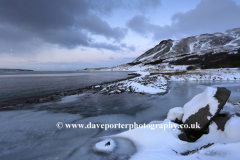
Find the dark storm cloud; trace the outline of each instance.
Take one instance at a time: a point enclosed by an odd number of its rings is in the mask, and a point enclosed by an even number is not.
[[[140,15],[134,17],[127,22],[127,26],[132,30],[143,36],[153,35],[153,38],[157,40],[172,38],[178,34],[192,35],[196,35],[204,33],[209,33],[213,32],[222,31],[233,28],[240,27],[239,14],[240,16],[240,7],[234,2],[230,0],[202,0],[196,7],[196,8],[187,12],[183,13],[177,13],[172,16],[172,24],[170,25],[160,26],[155,24],[151,24],[148,19],[144,16]]]
[[[135,51],[136,48],[133,46],[132,45],[128,46],[127,44],[123,43],[120,44],[120,45],[105,43],[94,43],[90,45],[92,46],[91,47],[98,49],[106,49],[116,51],[123,51],[125,49],[131,51]]]
[[[149,21],[146,17],[141,15],[138,15],[134,17],[129,21],[127,22],[127,26],[132,30],[145,37],[149,37],[147,36],[152,33],[154,38],[156,39],[160,39],[158,37],[162,38],[163,37],[168,37],[173,35],[173,29],[171,27],[167,26],[165,26],[161,27],[161,26],[149,23]]]
[[[173,26],[176,26],[178,30],[191,33],[193,31],[198,32],[196,33],[212,32],[221,31],[237,27],[240,27],[240,17],[239,19],[240,11],[240,6],[237,5],[234,1],[228,0],[202,0],[202,2],[197,5],[195,9],[185,13],[180,13],[176,14],[172,17],[173,23],[174,21]]]
[[[118,27],[112,28],[109,25],[106,21],[101,20],[101,18],[97,16],[92,14],[89,14],[84,17],[80,19],[78,23],[85,29],[90,31],[92,33],[105,36],[107,38],[113,38],[118,41],[125,37],[125,36],[127,33],[127,29]]]
[[[123,49],[118,45],[104,43],[100,42],[102,43],[95,43],[90,46],[97,49],[106,49],[110,50],[119,51]]]
[[[161,4],[161,0],[140,0],[136,5],[140,11],[145,12],[150,9],[154,9],[158,8]]]
[[[139,10],[139,11],[144,13],[147,11],[158,8],[161,4],[161,0],[88,0],[90,6],[91,4],[91,8],[94,8],[94,10],[92,11],[97,12],[107,14],[111,13],[113,10],[118,8],[133,9]]]
[[[144,36],[148,36],[146,35],[152,32],[151,29],[152,28],[151,25],[153,24],[150,24],[148,19],[145,16],[137,15],[127,22],[127,26],[132,30],[138,33],[139,34],[143,35]]]
[[[0,39],[1,47],[0,52],[9,52],[10,48],[21,53],[26,52],[32,52],[35,48],[44,43],[56,44],[69,49],[79,46],[93,47],[112,50],[120,50],[121,45],[99,43],[95,43],[91,35],[98,35],[103,36],[109,40],[116,42],[120,42],[127,34],[127,29],[119,27],[112,27],[100,17],[102,14],[111,15],[114,9],[121,8],[134,8],[143,11],[158,7],[160,4],[160,0],[132,0],[134,1],[123,0],[62,0],[0,0]],[[127,47],[131,50],[136,49],[132,46]]]
[[[102,35],[108,39],[112,39],[116,41],[120,41],[127,33],[127,29],[118,27],[113,28],[105,21],[104,21],[99,17],[91,12],[91,5],[86,2],[88,1],[78,0],[73,0],[69,1],[63,0],[10,0],[0,0],[0,40],[1,44],[6,44],[7,47],[2,46],[2,50],[6,49],[8,50],[10,46],[17,48],[18,45],[22,46],[24,42],[41,41],[53,44],[57,44],[64,47],[71,48],[75,47],[79,45],[86,46],[90,46],[92,42],[89,34],[98,35]]]

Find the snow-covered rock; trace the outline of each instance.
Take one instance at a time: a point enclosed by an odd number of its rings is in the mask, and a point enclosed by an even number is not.
[[[177,121],[182,121],[183,115],[184,114],[183,107],[176,107],[171,109],[170,109],[168,113],[167,118],[168,119],[174,122],[174,121],[179,120]]]
[[[115,141],[111,139],[107,139],[105,140],[104,140],[100,142],[96,143],[93,149],[96,151],[106,153],[112,152],[116,146]]]
[[[89,142],[90,147],[87,147],[78,151],[80,152],[71,157],[73,159],[77,159],[83,153],[90,153],[88,159],[120,159],[143,160],[147,159],[152,160],[158,159],[169,160],[175,159],[182,160],[188,160],[209,159],[213,160],[220,159],[240,159],[239,149],[240,145],[240,118],[233,109],[229,102],[221,113],[223,114],[218,114],[219,106],[224,105],[227,98],[231,92],[224,88],[215,88],[209,87],[202,93],[194,97],[190,102],[193,100],[197,105],[194,103],[188,103],[188,105],[195,105],[195,110],[190,107],[187,111],[181,107],[176,107],[171,109],[168,114],[168,118],[163,121],[151,121],[148,125],[137,128],[115,135],[101,138],[101,141],[98,140],[93,143]],[[190,136],[196,136],[189,140],[195,140],[193,141],[184,141],[178,136],[182,134],[180,129],[182,124],[178,124],[170,121],[175,119],[182,120],[183,113],[191,117],[193,115],[187,113],[188,111],[194,114],[198,113],[205,106],[208,105],[208,114],[210,115],[210,125],[208,125],[208,130],[204,135],[202,130],[194,130]],[[221,124],[224,128],[219,127],[219,122],[225,122]],[[230,113],[226,115],[222,113]]]
[[[106,85],[102,85],[102,92],[105,93],[111,94],[124,92],[125,91],[136,93],[151,93],[149,94],[165,93],[167,90],[167,80],[163,77],[160,75],[155,75],[149,76],[149,73],[147,72],[139,72],[137,73],[142,75],[142,76],[131,79],[118,82],[111,83]]]
[[[135,154],[137,150],[136,151],[136,147],[131,140],[127,138],[123,138],[112,136],[106,136],[108,137],[95,138],[91,139],[84,144],[86,145],[81,146],[81,148],[76,151],[69,157],[66,158],[69,160],[77,160],[81,159],[86,160],[126,160],[131,158],[131,156]],[[110,141],[110,146],[109,144]]]
[[[227,101],[230,95],[231,91],[230,91],[225,88],[219,88],[221,87],[215,88],[211,87],[207,87],[207,88],[204,92],[199,94],[192,98],[189,102],[184,105],[184,115],[182,120],[184,123],[189,125],[194,124],[197,122],[199,124],[200,128],[195,128],[195,130],[201,130],[202,128],[206,128],[207,126],[210,122],[220,111],[223,107]]]
[[[235,116],[232,117],[226,122],[224,130],[219,130],[218,125],[213,121],[209,126],[209,133],[204,135],[196,141],[199,142],[203,141],[207,141],[210,143],[233,143],[240,142],[240,117],[239,117],[235,115]]]

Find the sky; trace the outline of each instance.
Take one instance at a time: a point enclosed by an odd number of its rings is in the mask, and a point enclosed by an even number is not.
[[[0,0],[0,68],[13,68],[28,69],[48,71],[64,71],[98,67],[110,67],[131,62],[146,51],[158,44],[161,40],[170,39],[178,39],[201,34],[219,32],[234,28],[240,27],[240,0]]]

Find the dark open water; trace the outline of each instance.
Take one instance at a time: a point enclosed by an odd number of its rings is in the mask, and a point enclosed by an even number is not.
[[[128,74],[132,72],[98,72],[82,71],[84,72],[76,71],[63,71],[59,72],[55,71],[47,71],[49,72],[41,71],[23,71],[19,72],[0,72],[0,104],[5,101],[9,101],[20,98],[38,96],[55,93],[57,92],[73,90],[105,82],[109,82],[125,78],[130,77]]]

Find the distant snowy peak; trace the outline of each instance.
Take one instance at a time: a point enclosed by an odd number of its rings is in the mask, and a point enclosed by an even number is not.
[[[209,53],[217,53],[226,52],[229,54],[237,54],[240,47],[240,28],[236,28],[234,29],[228,30],[224,32],[219,32],[211,34],[202,34],[198,36],[194,36],[185,38],[178,40],[172,40],[170,39],[161,41],[160,43],[153,48],[147,51],[136,59],[136,60],[131,63],[127,63],[130,65],[136,65],[141,63],[145,65],[150,64],[158,64],[164,62],[169,62],[177,60],[186,57],[196,55],[203,55]]]

